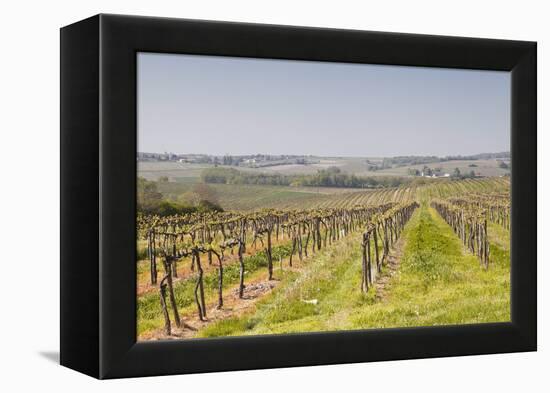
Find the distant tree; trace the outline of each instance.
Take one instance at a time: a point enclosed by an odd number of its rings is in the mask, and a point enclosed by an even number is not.
[[[469,174],[470,179],[471,178],[475,178],[475,176],[476,176],[474,171],[472,169]]]
[[[159,176],[158,182],[161,183],[165,183],[169,182],[169,178],[166,176],[161,176],[160,178]]]
[[[232,156],[229,155],[225,155],[222,161],[224,166],[225,165],[230,166],[234,164],[234,160]]]
[[[499,161],[498,166],[503,169],[509,169],[509,165],[505,162],[503,161]]]
[[[459,169],[460,168],[455,168],[453,172],[452,177],[456,178],[460,178],[461,177],[461,173]]]

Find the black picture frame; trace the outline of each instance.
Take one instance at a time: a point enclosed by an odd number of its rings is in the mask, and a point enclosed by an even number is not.
[[[296,27],[101,14],[61,28],[61,364],[97,378],[111,378],[344,363],[528,351],[535,351],[537,347],[536,161],[536,42],[530,42]],[[355,331],[136,343],[136,227],[136,55],[138,51],[397,65],[499,70],[511,71],[512,228],[511,233],[511,322],[471,325],[367,330]]]

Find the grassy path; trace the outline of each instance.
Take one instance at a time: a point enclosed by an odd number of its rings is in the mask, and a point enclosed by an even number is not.
[[[272,294],[257,302],[253,310],[241,316],[227,319],[212,324],[199,332],[200,336],[248,335],[393,327],[418,326],[506,321],[510,318],[510,292],[509,251],[495,243],[491,250],[492,259],[489,271],[484,271],[479,265],[477,259],[466,251],[451,229],[435,211],[425,204],[415,212],[403,233],[403,247],[399,270],[390,277],[384,287],[384,297],[377,297],[375,289],[365,296],[359,290],[361,273],[359,235],[351,236],[336,247],[332,247],[317,255],[300,274],[286,276]],[[503,235],[495,232],[494,236],[498,239]]]
[[[468,253],[452,230],[434,210],[423,205],[417,212],[411,221],[404,235],[407,243],[399,272],[395,277],[390,290],[390,298],[383,304],[377,304],[354,314],[349,326],[357,328],[370,327],[423,326],[449,324],[460,324],[509,321],[510,317],[510,274],[509,253],[497,246],[492,246],[492,260],[488,271],[482,270],[476,257]]]

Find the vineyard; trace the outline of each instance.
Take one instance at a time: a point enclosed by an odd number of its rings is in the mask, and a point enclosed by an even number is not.
[[[390,202],[401,202],[419,199],[424,196],[431,198],[442,198],[457,195],[478,194],[500,192],[506,193],[509,188],[509,180],[505,178],[491,178],[487,179],[467,179],[459,182],[437,181],[433,184],[423,184],[364,190],[313,188],[236,185],[215,184],[210,186],[219,196],[221,206],[226,210],[243,212],[265,208],[278,209],[301,209],[351,207],[358,205],[372,205]],[[171,183],[159,183],[160,190],[168,196],[175,197],[179,194],[189,191],[192,187],[192,183]]]
[[[165,216],[139,214],[137,218],[138,236],[138,336],[141,340],[195,337],[420,325],[509,319],[509,245],[510,213],[509,180],[502,178],[436,182],[375,190],[320,194],[295,193],[301,195],[263,204],[260,210],[252,203],[234,210],[198,212]],[[449,304],[440,304],[432,297],[436,291],[458,285],[453,297],[442,296]],[[480,291],[479,298],[465,299],[455,297],[462,291],[472,294]],[[484,298],[486,304],[465,305]],[[479,307],[488,307],[489,312],[481,315]],[[487,302],[487,291],[493,295]],[[477,269],[471,262],[477,259]]]
[[[450,198],[446,200],[433,200],[431,205],[445,220],[453,229],[455,233],[459,236],[465,246],[473,253],[477,255],[482,265],[486,270],[489,266],[489,257],[488,220],[501,225],[508,230],[510,229],[510,211],[509,196],[505,194],[490,195],[484,194],[475,194],[467,196],[469,198]]]

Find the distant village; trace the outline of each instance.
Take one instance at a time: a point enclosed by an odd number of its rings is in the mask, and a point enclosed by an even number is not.
[[[441,167],[431,168],[425,165],[421,170],[412,168],[407,169],[410,176],[414,176],[432,178],[478,178],[485,177],[476,172],[474,168],[478,168],[476,164],[469,164],[468,167],[472,169],[464,173],[459,170],[461,169],[455,168],[452,173],[444,172]],[[509,162],[498,160],[497,162],[499,167],[502,169],[509,169],[510,166]]]
[[[149,161],[167,161],[194,164],[210,164],[215,166],[219,165],[257,168],[281,165],[289,165],[293,164],[304,165],[319,163],[320,161],[311,156],[295,155],[267,155],[263,154],[245,155],[225,155],[221,156],[202,154],[185,154],[163,153],[149,153],[139,152],[137,156],[137,160],[142,162]]]

